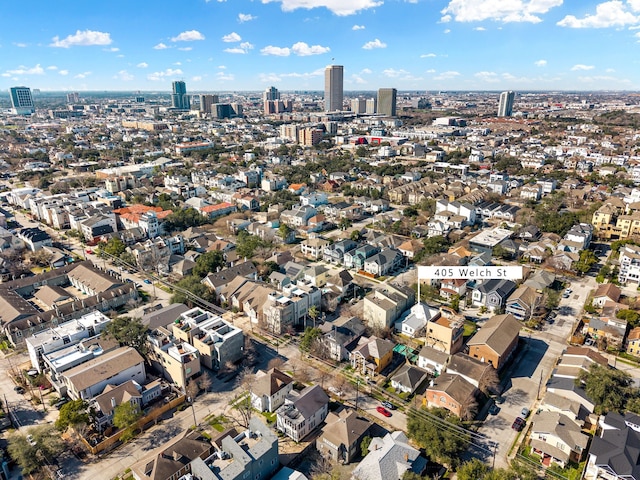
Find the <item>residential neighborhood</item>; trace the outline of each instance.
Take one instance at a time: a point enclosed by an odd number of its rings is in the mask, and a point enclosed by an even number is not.
[[[192,94],[190,108],[175,108],[166,94],[82,96],[82,101],[45,95],[37,100],[51,107],[26,115],[0,113],[0,361],[2,365],[2,478],[97,478],[177,480],[304,478],[321,480],[445,478],[482,479],[492,469],[506,478],[639,478],[640,373],[640,165],[637,96],[622,94],[517,93],[517,114],[496,117],[499,96],[489,93],[404,93],[396,98],[396,114],[360,111],[358,93],[337,111],[322,111],[322,94],[281,92],[290,108],[265,94],[215,94]],[[507,278],[451,272],[519,272]]]

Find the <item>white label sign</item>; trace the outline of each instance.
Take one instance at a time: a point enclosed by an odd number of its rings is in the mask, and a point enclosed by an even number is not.
[[[418,266],[418,280],[435,279],[451,279],[484,280],[499,279],[518,280],[523,278],[523,266]]]

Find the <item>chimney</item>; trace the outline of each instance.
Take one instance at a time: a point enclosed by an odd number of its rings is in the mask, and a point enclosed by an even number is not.
[[[116,409],[115,408],[117,407],[117,403],[115,397],[111,397],[111,404],[112,408]]]
[[[406,454],[405,452],[404,457],[405,462],[408,462],[409,460],[409,456],[407,452]]]

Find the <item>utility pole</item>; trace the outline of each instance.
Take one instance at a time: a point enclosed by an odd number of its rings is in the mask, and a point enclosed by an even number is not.
[[[536,397],[538,401],[540,398],[540,393],[543,376],[543,371],[541,368],[540,378],[538,388],[537,397]]]
[[[193,416],[194,424],[194,429],[197,428],[197,422],[195,412],[194,404],[194,400],[192,397],[188,397],[187,399],[189,402],[191,406]]]
[[[359,390],[360,378],[356,379],[356,392],[355,407],[356,413],[358,409],[359,391]]]

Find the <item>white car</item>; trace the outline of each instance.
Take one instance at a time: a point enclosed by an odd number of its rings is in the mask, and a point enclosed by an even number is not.
[[[32,446],[34,446],[36,445],[36,441],[35,440],[31,434],[28,434],[26,437],[27,442]]]

